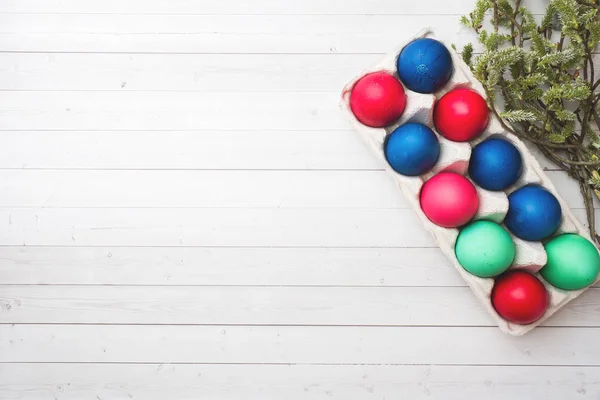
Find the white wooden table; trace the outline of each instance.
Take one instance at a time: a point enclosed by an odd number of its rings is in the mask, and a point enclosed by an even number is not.
[[[427,234],[382,169],[337,110],[338,94],[344,83],[402,39],[427,26],[434,26],[442,36],[461,45],[474,38],[458,25],[458,15],[470,11],[473,1],[419,0],[407,5],[402,0],[0,0],[0,399],[151,399],[279,400],[286,399],[600,399],[600,288],[593,288],[542,327],[519,339],[501,335]],[[584,216],[576,185],[558,171],[548,172],[578,216]],[[545,0],[528,2],[538,14]]]

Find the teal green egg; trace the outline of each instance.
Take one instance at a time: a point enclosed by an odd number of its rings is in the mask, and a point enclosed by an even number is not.
[[[541,276],[551,285],[564,290],[576,290],[581,289],[590,285],[594,282],[600,271],[600,256],[597,249],[590,241],[576,234],[562,234],[550,240],[545,244],[545,248],[548,258],[547,263],[540,271]]]
[[[500,225],[491,221],[482,220],[473,222],[462,229],[458,236],[455,248],[456,257],[463,268],[470,273],[479,277],[487,278],[495,276],[500,274],[509,268],[513,261],[515,256],[515,246],[509,233]]]

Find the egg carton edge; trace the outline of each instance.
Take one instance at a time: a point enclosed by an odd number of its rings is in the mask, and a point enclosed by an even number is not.
[[[472,143],[462,143],[450,142],[439,136],[442,149],[446,146],[454,149],[450,153],[442,151],[439,164],[431,171],[421,177],[409,177],[400,175],[392,169],[386,161],[383,146],[386,136],[398,126],[408,122],[421,122],[431,126],[433,108],[436,98],[457,87],[466,86],[476,91],[486,98],[484,87],[475,77],[457,52],[445,41],[436,37],[433,28],[425,28],[409,39],[401,43],[388,53],[377,63],[361,71],[344,86],[340,102],[340,107],[368,147],[384,165],[385,169],[393,178],[404,196],[409,202],[425,228],[430,232],[441,249],[491,316],[494,321],[503,332],[515,336],[523,335],[541,324],[588,288],[572,291],[566,291],[553,287],[537,274],[548,291],[550,298],[550,304],[544,315],[534,323],[526,325],[515,324],[508,322],[498,315],[491,303],[490,297],[494,282],[492,278],[482,278],[469,274],[459,263],[455,256],[454,247],[459,230],[442,228],[432,223],[422,212],[419,201],[420,188],[426,179],[440,171],[449,170],[465,175],[472,147],[490,136],[500,136],[514,143],[521,153],[525,170],[522,178],[508,192],[518,186],[534,183],[540,184],[556,196],[561,206],[563,216],[558,233],[576,233],[591,241],[589,233],[573,214],[541,167],[539,163],[522,141],[514,135],[506,131],[496,116],[490,113],[490,121],[483,135]],[[414,40],[423,37],[433,38],[443,43],[451,53],[454,69],[452,81],[436,94],[421,94],[405,89],[407,100],[406,108],[400,120],[395,124],[385,128],[371,128],[360,123],[354,116],[349,105],[349,95],[355,83],[366,74],[379,71],[386,71],[397,77],[395,65],[398,55],[407,44]],[[536,274],[546,261],[546,255],[541,242],[526,242],[511,235],[517,249],[516,266]],[[477,187],[483,205],[486,201],[494,203],[485,215],[477,214],[476,219],[486,218],[500,222],[504,217],[508,208],[508,202],[504,192],[489,192]],[[600,274],[593,283],[600,282]]]

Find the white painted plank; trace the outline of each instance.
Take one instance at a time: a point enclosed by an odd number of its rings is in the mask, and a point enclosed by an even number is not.
[[[118,91],[153,90],[166,91],[170,90],[214,92],[267,91],[331,91],[339,93],[347,82],[362,70],[379,61],[380,56],[369,54],[262,54],[105,54],[41,53],[0,53],[0,89],[7,90],[114,90]]]
[[[180,247],[69,247],[1,246],[0,251],[0,270],[1,284],[19,284],[136,285],[238,285],[285,286],[465,286],[464,282],[438,248],[387,248],[373,249],[351,248],[214,248]]]
[[[339,93],[324,93],[313,92],[305,93],[246,92],[232,93],[170,92],[79,92],[40,92],[4,92],[0,98],[0,128],[4,130],[210,130],[340,130],[348,130],[350,125],[339,109]]]
[[[411,208],[387,172],[383,171],[151,171],[11,170],[0,170],[0,207],[63,208],[111,208],[142,207],[163,208],[341,208]],[[551,180],[559,189],[570,208],[584,208],[578,185],[564,173],[556,171],[547,173]]]
[[[239,130],[243,131],[288,130],[300,131],[313,130],[325,131],[334,130],[348,130],[351,124],[338,107],[340,93],[328,92],[202,92],[176,91],[165,92],[99,91],[5,91],[0,98],[0,130],[8,131],[39,130],[51,131],[58,130],[140,130],[144,131],[211,130]]]
[[[220,365],[162,364],[131,365],[86,364],[0,364],[0,397],[21,400],[71,400],[126,399],[164,400],[167,395],[170,400],[185,399],[254,400],[320,400],[331,399],[374,400],[402,398],[414,400],[451,400],[476,399],[505,400],[509,398],[558,400],[582,398],[597,398],[600,394],[600,367],[469,366],[371,365]]]
[[[383,170],[383,164],[374,158],[355,132],[350,130],[332,131],[295,131],[291,130],[259,131],[234,131],[60,131],[0,131],[0,168],[67,169],[247,169],[251,170],[280,169]]]
[[[100,2],[89,0],[4,0],[0,5],[0,13],[95,13],[174,14],[180,13],[187,14],[247,14],[270,15],[319,14],[396,14],[403,15],[460,14],[472,12],[473,0],[461,0],[450,2],[435,0],[424,0],[417,2],[400,2],[392,0],[372,0],[368,1],[354,0],[307,0],[299,2],[284,2],[276,0],[229,0],[225,1],[197,0],[155,0],[151,1],[137,0],[105,0]],[[546,6],[543,0],[527,0],[527,6],[533,13],[542,13]]]
[[[206,15],[106,14],[0,14],[0,51],[66,52],[207,53],[354,53],[384,54],[397,45],[400,40],[410,37],[426,27],[433,26],[439,36],[460,46],[471,41],[476,41],[476,36],[472,31],[459,25],[459,15],[417,15],[413,16],[383,15]]]
[[[600,333],[600,328],[539,328],[522,337],[507,336],[495,327],[277,327],[258,326],[110,325],[0,325],[0,362],[143,362],[267,364],[277,363],[322,364],[408,364],[481,365],[585,365],[598,366],[600,359],[600,347],[596,339]]]
[[[431,24],[449,41],[463,43],[474,38],[458,26],[457,15],[470,10],[473,1],[445,2],[425,0],[411,4],[389,0],[310,0],[288,4],[275,0],[237,1],[156,0],[4,0],[0,10],[0,170],[0,201],[0,282],[0,300],[0,397],[65,399],[194,398],[387,398],[405,394],[407,398],[504,398],[522,395],[560,399],[599,394],[595,367],[578,368],[573,365],[598,365],[596,291],[592,289],[548,323],[589,327],[584,329],[542,327],[523,339],[506,338],[495,328],[378,327],[373,325],[490,325],[469,292],[423,229],[389,183],[384,182],[380,164],[374,161],[337,113],[338,87],[402,39]],[[380,363],[503,364],[511,367],[268,365],[264,363]],[[163,362],[256,363],[252,365],[102,365],[93,362]],[[372,327],[188,326],[162,324],[223,324],[368,325]],[[553,179],[572,206],[581,207],[574,186],[555,173]],[[87,364],[9,364],[14,361],[82,362]],[[16,283],[69,284],[74,286],[9,286]],[[118,169],[208,170],[212,171],[122,171]],[[572,365],[538,369],[514,365]],[[239,170],[343,170],[339,171],[245,171]],[[57,171],[72,168],[93,171]]]
[[[188,247],[70,247],[0,246],[0,284],[23,285],[83,285],[218,286],[365,287],[409,287],[413,286],[436,287],[465,287],[465,283],[438,248],[433,248],[265,248],[210,248]]]
[[[436,247],[433,240],[411,209],[303,209],[265,208],[261,209],[219,208],[193,209],[137,208],[86,209],[82,208],[56,209],[36,209],[2,208],[0,212],[0,220],[4,220],[4,229],[0,231],[0,245],[108,246],[213,246],[322,247]],[[577,208],[573,213],[583,221],[585,211]],[[600,210],[596,210],[596,223],[600,226]]]
[[[234,325],[379,326],[496,326],[467,287],[242,287],[232,286],[209,287],[71,286],[0,286],[0,323],[122,324],[193,325]],[[600,288],[592,288],[564,308],[543,325],[547,326],[600,327],[600,311],[597,306],[600,301]]]
[[[0,209],[0,220],[5,221],[5,228],[0,233],[0,244],[13,245],[147,246],[270,246],[312,247],[349,246],[386,247],[390,246],[413,247],[434,247],[433,239],[424,229],[412,210],[406,209],[395,210],[385,209],[371,210],[333,209],[148,209],[14,209]]]
[[[129,207],[142,208],[147,207],[170,208],[188,207],[195,208],[316,208],[410,208],[387,173],[383,171],[93,171],[1,170],[0,175],[0,207],[66,208],[73,207]],[[572,196],[574,202],[578,201],[577,196]]]
[[[0,90],[47,90],[154,91],[188,91],[221,92],[272,91],[281,92],[330,91],[339,93],[348,81],[365,69],[378,62],[381,57],[375,54],[135,54],[101,53],[91,54],[69,53],[0,53]],[[596,65],[596,73],[600,75],[600,66]]]
[[[147,169],[186,170],[190,169],[305,170],[382,170],[385,165],[374,157],[354,131],[345,130],[337,131],[236,131],[166,131],[162,132],[144,131],[0,131],[0,169]],[[546,169],[558,169],[532,148],[537,158]]]
[[[119,14],[0,14],[0,51],[44,52],[125,53],[213,53],[278,54],[318,53],[322,54],[343,53],[384,54],[397,46],[399,41],[412,37],[424,28],[434,27],[437,35],[460,49],[467,43],[473,43],[476,52],[483,50],[473,30],[459,24],[459,15],[310,15],[304,14],[271,16],[265,15]]]

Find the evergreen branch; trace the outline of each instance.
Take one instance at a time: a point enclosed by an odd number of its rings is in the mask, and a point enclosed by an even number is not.
[[[534,121],[537,119],[535,114],[533,112],[524,110],[511,110],[500,113],[500,117],[510,122]]]
[[[461,23],[475,30],[485,51],[473,60],[471,46],[465,48],[463,55],[476,76],[484,85],[491,111],[498,119],[505,130],[536,145],[546,157],[578,181],[586,209],[591,235],[600,243],[600,236],[595,231],[592,196],[600,196],[600,120],[600,82],[594,69],[593,50],[600,41],[600,0],[551,0],[540,23],[520,0],[477,0],[474,11],[467,17],[461,18]],[[490,15],[491,29],[483,28],[484,15]],[[494,101],[504,102],[503,113],[498,111]],[[581,130],[575,131],[576,122],[580,124]],[[558,36],[558,40],[551,40],[554,33]]]

